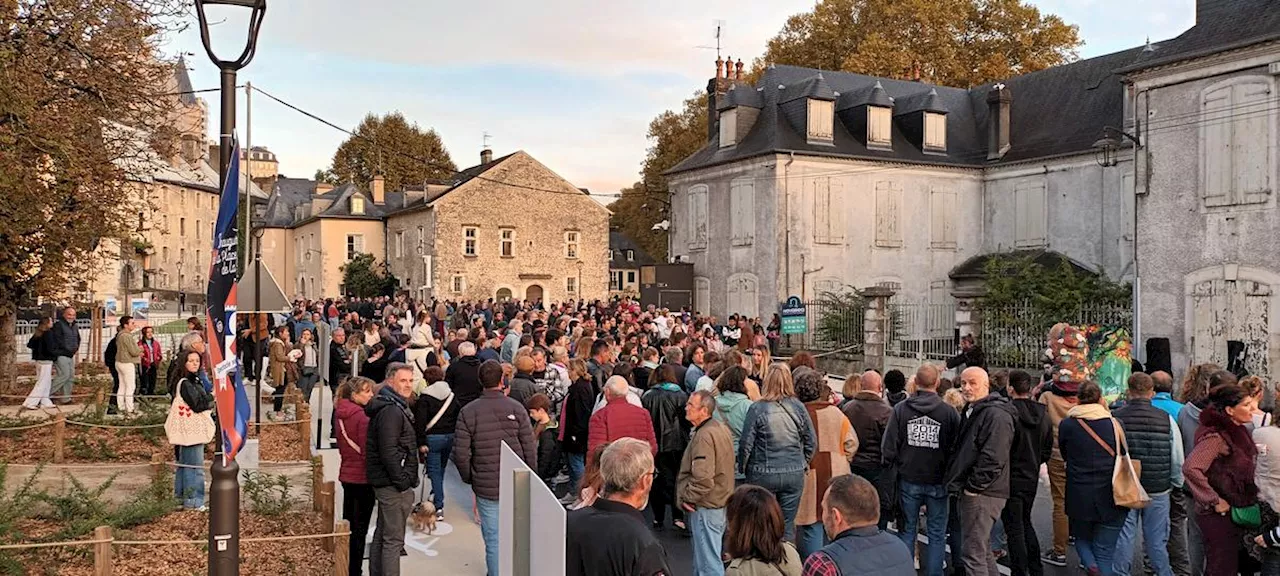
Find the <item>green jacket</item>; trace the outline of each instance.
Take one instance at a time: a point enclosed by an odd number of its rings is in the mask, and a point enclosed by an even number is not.
[[[794,546],[789,542],[784,542],[785,562],[777,565],[765,563],[757,559],[735,559],[729,562],[725,570],[725,576],[801,576],[803,565],[798,553]]]
[[[141,350],[137,343],[137,336],[130,331],[122,330],[115,336],[116,346],[116,362],[126,364],[139,364],[141,360]]]

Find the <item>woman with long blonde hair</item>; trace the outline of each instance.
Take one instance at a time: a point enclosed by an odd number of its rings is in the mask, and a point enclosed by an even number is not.
[[[746,482],[763,487],[776,494],[784,516],[786,541],[794,537],[794,525],[804,486],[806,469],[816,449],[816,434],[810,417],[804,405],[797,399],[790,369],[786,364],[776,363],[768,368],[765,375],[760,400],[750,406],[744,420],[738,450],[738,466],[745,474]]]

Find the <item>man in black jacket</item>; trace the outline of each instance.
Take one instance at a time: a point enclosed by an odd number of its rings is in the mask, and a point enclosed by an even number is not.
[[[1001,516],[1007,535],[1012,576],[1042,576],[1043,568],[1040,557],[1039,541],[1031,519],[1031,513],[1037,492],[1040,466],[1048,461],[1052,450],[1052,426],[1046,414],[1046,407],[1031,397],[1032,382],[1030,374],[1016,369],[1008,375],[1008,392],[1017,415],[1010,461],[1010,494]]]
[[[412,414],[408,402],[412,394],[414,375],[412,367],[398,362],[389,367],[387,384],[374,397],[364,409],[370,419],[366,444],[366,473],[369,484],[373,486],[378,506],[378,523],[369,548],[370,574],[374,576],[400,576],[400,553],[404,545],[405,526],[414,504],[413,489],[418,486],[417,447]]]
[[[977,344],[973,335],[969,334],[962,337],[960,341],[961,350],[959,354],[946,360],[946,365],[947,369],[954,369],[960,366],[971,367],[976,367],[986,369],[985,354]]]
[[[944,402],[936,392],[940,374],[936,366],[925,364],[918,369],[915,378],[917,394],[896,405],[891,414],[880,446],[884,468],[897,471],[904,527],[898,533],[914,557],[918,522],[921,506],[927,508],[926,531],[929,541],[920,565],[925,576],[942,576],[948,518],[948,496],[944,481],[948,460],[955,447],[961,425],[961,418],[954,408]]]
[[[569,513],[566,522],[566,556],[565,575],[570,576],[655,576],[670,574],[664,548],[646,524],[642,512],[653,484],[654,463],[649,442],[632,438],[621,438],[610,444],[600,457],[600,471],[603,481],[603,491],[593,505]]]
[[[76,324],[76,310],[69,306],[62,310],[61,319],[55,321],[51,330],[51,336],[50,351],[54,357],[55,374],[52,381],[50,396],[53,397],[60,389],[62,394],[61,404],[70,404],[74,378],[74,359],[79,350],[80,344],[80,338]],[[114,364],[108,362],[107,366],[111,368]]]
[[[988,375],[982,368],[970,367],[961,373],[961,391],[967,403],[963,414],[961,434],[956,454],[949,467],[947,486],[952,493],[959,493],[959,512],[963,544],[961,558],[966,576],[999,576],[998,567],[990,546],[990,533],[1010,494],[1010,462],[1016,414],[1008,399],[991,392]]]
[[[445,380],[455,395],[460,407],[464,407],[472,401],[480,397],[483,389],[479,376],[479,370],[482,360],[476,356],[476,349],[475,344],[468,341],[462,341],[458,347],[458,353],[456,361],[450,363],[446,371]]]
[[[499,505],[501,445],[505,441],[509,447],[519,455],[530,469],[537,470],[538,463],[529,414],[523,405],[505,395],[502,390],[503,368],[497,361],[487,360],[479,366],[479,377],[484,389],[482,396],[462,408],[457,418],[453,459],[462,481],[473,487],[485,549],[485,554],[488,576],[499,576]]]
[[[674,380],[674,369],[664,364],[656,370],[656,379],[650,381],[652,385],[641,398],[642,406],[649,412],[658,444],[656,463],[657,474],[651,507],[654,518],[654,528],[660,530],[665,527],[666,509],[670,506],[673,525],[682,531],[686,530],[685,515],[676,498],[676,482],[691,428],[684,416],[684,408],[689,396]]]

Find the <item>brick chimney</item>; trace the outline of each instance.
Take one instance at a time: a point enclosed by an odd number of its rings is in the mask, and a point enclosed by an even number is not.
[[[743,80],[745,79],[743,71],[744,66],[740,58],[736,63],[734,79],[739,80]]]
[[[371,184],[371,194],[376,205],[383,205],[385,202],[385,182],[384,177],[380,174],[376,174],[373,178]]]
[[[493,153],[491,149],[487,146],[482,149],[480,156],[480,164],[487,164],[493,161]]]
[[[1008,152],[1011,146],[1010,137],[1010,111],[1012,96],[1008,88],[1002,83],[996,83],[987,95],[988,112],[988,160],[999,160]]]
[[[707,143],[712,141],[718,136],[718,121],[719,115],[717,107],[719,98],[723,97],[727,92],[729,86],[732,82],[730,78],[735,67],[731,57],[728,61],[718,58],[716,62],[716,77],[708,81],[707,88]]]

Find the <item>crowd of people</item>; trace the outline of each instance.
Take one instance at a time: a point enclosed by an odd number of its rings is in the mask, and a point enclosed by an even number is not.
[[[999,559],[1017,576],[1041,576],[1044,565],[1065,566],[1070,544],[1088,576],[1150,571],[1157,576],[1280,575],[1280,430],[1263,408],[1268,383],[1207,364],[1191,367],[1176,387],[1170,373],[1134,371],[1120,397],[1107,398],[1084,366],[1055,358],[1055,346],[1078,337],[1072,327],[1056,326],[1049,336],[1046,372],[986,371],[981,350],[970,337],[946,367],[959,370],[955,382],[930,363],[909,374],[871,370],[852,375],[835,391],[811,354],[800,352],[778,363],[766,331],[753,319],[731,317],[725,323],[621,300],[544,306],[540,303],[416,303],[405,298],[300,303],[287,320],[248,318],[241,328],[240,350],[247,368],[278,391],[295,384],[307,399],[321,381],[335,389],[333,439],[340,453],[345,515],[352,528],[349,574],[360,574],[373,511],[379,512],[368,557],[371,575],[398,575],[405,524],[418,514],[445,519],[444,471],[451,461],[472,492],[490,574],[497,574],[500,445],[505,441],[544,482],[566,494],[568,574],[669,574],[667,555],[655,533],[668,530],[691,538],[693,573],[746,575],[955,574],[997,576]],[[179,383],[175,400],[201,415],[212,409],[197,319],[167,380]],[[131,321],[123,320],[115,364],[140,364],[144,384],[162,353],[145,331],[135,340]],[[1031,515],[1043,474],[1053,501],[1052,545],[1043,551]],[[56,364],[66,344],[53,326],[42,325],[32,343],[47,348],[36,361]],[[187,507],[203,507],[203,482],[182,476],[175,488]],[[175,442],[175,458],[200,463],[203,428],[186,443]],[[121,393],[134,388],[132,375],[120,370]],[[127,394],[119,396],[119,409],[132,410]]]

